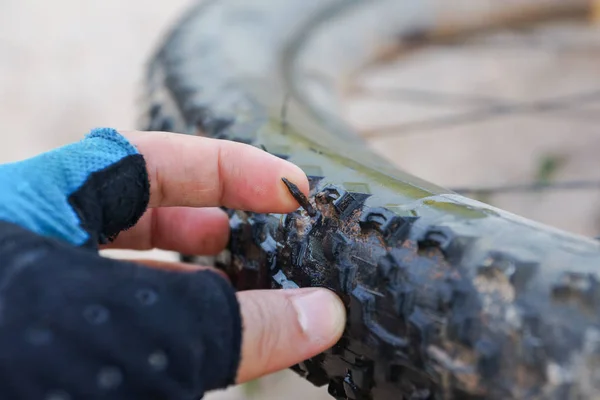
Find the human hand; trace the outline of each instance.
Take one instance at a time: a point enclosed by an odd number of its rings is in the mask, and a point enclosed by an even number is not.
[[[4,260],[0,273],[0,369],[7,370],[0,382],[0,395],[16,398],[93,399],[109,395],[111,399],[199,397],[206,391],[245,381],[291,366],[332,346],[340,338],[345,322],[344,307],[335,295],[324,289],[249,291],[235,294],[225,278],[213,270],[179,263],[127,262],[99,257],[96,248],[162,249],[191,254],[215,254],[225,246],[228,238],[228,219],[218,206],[260,212],[290,212],[299,207],[280,180],[285,176],[306,193],[309,181],[299,168],[255,148],[241,144],[189,136],[154,132],[125,132],[125,139],[112,130],[99,130],[81,142],[23,162],[0,166],[0,219],[8,222],[0,224],[0,258]]]

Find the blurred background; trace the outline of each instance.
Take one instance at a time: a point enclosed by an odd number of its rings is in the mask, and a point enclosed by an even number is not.
[[[600,236],[600,2],[588,0],[527,0],[523,1],[455,0],[448,9],[468,20],[470,13],[485,16],[475,20],[479,25],[455,34],[452,26],[439,39],[393,51],[355,75],[345,90],[346,98],[344,116],[368,141],[375,150],[412,174],[501,208],[562,229],[588,236]]]
[[[546,224],[589,236],[600,235],[600,136],[600,13],[591,7],[585,12],[550,20],[491,29],[394,54],[358,73],[345,92],[344,117],[383,155],[407,171],[441,185],[460,190],[473,197]],[[187,0],[106,0],[93,2],[82,0],[0,0],[0,162],[18,160],[78,139],[93,127],[110,126],[122,129],[136,129],[138,95],[145,63],[167,30],[191,3]],[[328,399],[324,389],[317,389],[287,371],[208,398],[213,399]],[[173,253],[151,252],[154,257],[173,258]],[[535,186],[548,185],[552,190],[531,190]],[[107,255],[129,257],[133,253],[121,252]],[[543,2],[564,2],[568,0],[539,0]]]

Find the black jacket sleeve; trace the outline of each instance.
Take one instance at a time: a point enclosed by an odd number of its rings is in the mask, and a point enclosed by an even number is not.
[[[0,400],[94,400],[99,399],[126,400],[197,400],[208,390],[226,387],[234,382],[240,356],[241,334],[241,320],[239,308],[233,289],[226,280],[214,272],[204,271],[190,273],[158,270],[102,257],[88,248],[75,247],[53,239],[45,238],[12,224],[0,221]]]

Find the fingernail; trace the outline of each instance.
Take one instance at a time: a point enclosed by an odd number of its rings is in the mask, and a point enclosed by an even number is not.
[[[297,311],[299,323],[304,332],[311,341],[320,342],[330,342],[337,339],[342,334],[345,327],[346,317],[346,311],[344,306],[340,299],[332,292],[326,289],[314,289],[307,293],[296,295],[291,298],[292,303]]]

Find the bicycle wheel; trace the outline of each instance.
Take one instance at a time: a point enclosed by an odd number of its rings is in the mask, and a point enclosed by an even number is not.
[[[293,368],[316,385],[328,385],[329,394],[338,399],[526,399],[598,398],[600,379],[596,374],[600,300],[597,294],[600,244],[590,239],[551,228],[468,198],[403,172],[374,151],[339,116],[343,100],[342,89],[355,71],[383,53],[423,41],[465,34],[525,15],[530,19],[581,11],[586,3],[552,1],[503,3],[501,7],[483,0],[478,8],[469,2],[454,3],[451,10],[443,2],[403,1],[313,0],[280,2],[231,0],[202,2],[180,21],[150,63],[146,80],[144,129],[203,135],[249,143],[292,161],[303,168],[311,180],[310,207],[286,215],[256,214],[229,209],[232,233],[228,249],[214,263],[227,272],[238,289],[322,286],[336,291],[348,306],[348,326],[341,341],[330,350]]]

